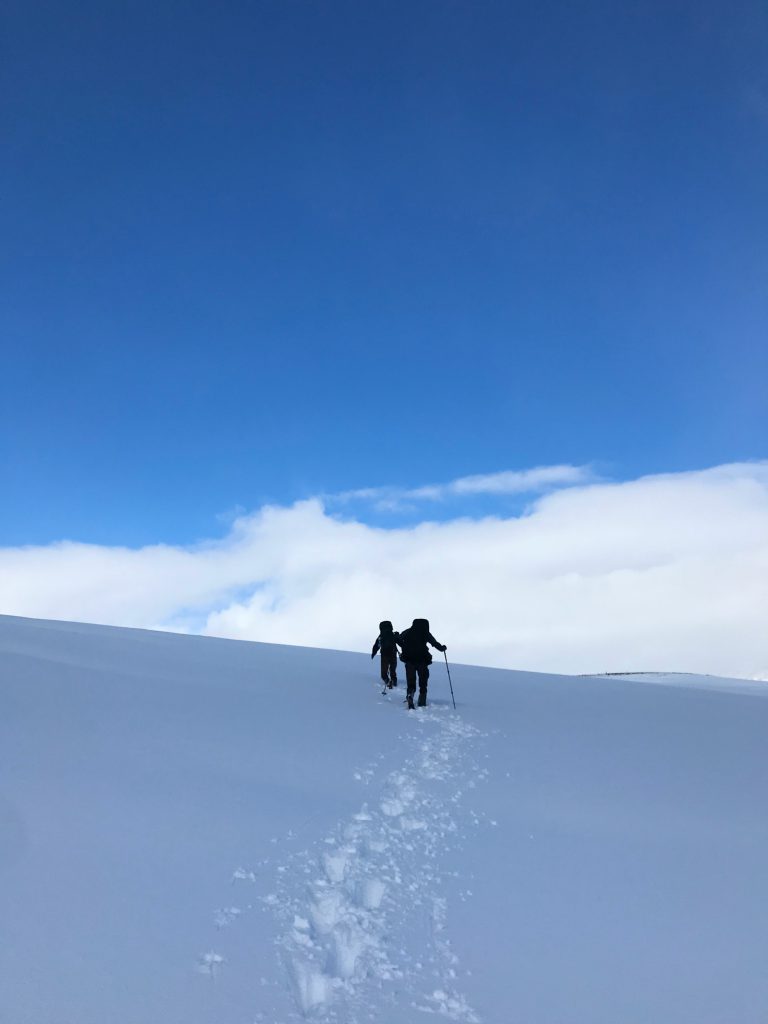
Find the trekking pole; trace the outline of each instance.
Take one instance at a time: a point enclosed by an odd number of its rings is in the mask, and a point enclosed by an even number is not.
[[[452,684],[449,666],[448,667],[447,655],[444,650],[444,655],[446,667],[448,675],[450,689],[452,698],[453,705],[454,711],[456,708],[455,699]]]

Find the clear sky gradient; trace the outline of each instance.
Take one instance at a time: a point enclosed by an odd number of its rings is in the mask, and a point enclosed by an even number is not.
[[[0,300],[0,545],[41,544],[65,537],[102,544],[185,543],[216,531],[216,515],[315,494],[386,485],[408,488],[474,474],[555,464],[586,465],[617,479],[765,457],[768,428],[768,10],[764,3],[364,2],[83,3],[12,0],[4,5],[0,66],[2,296]]]

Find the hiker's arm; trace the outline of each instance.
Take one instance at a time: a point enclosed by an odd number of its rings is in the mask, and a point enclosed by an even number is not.
[[[380,637],[377,638],[373,646],[372,651],[371,658],[374,658],[379,649],[380,645]]]
[[[447,646],[442,644],[433,637],[431,633],[429,633],[427,639],[430,644],[437,649],[442,652],[447,651]]]

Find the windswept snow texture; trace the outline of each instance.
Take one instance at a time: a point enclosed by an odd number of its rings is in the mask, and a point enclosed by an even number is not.
[[[451,706],[443,664],[434,664],[428,709],[406,712],[401,688],[381,696],[376,663],[356,654],[0,617],[0,1021],[16,1024],[365,1024],[411,1024],[442,1020],[481,1024],[760,1024],[768,1020],[768,824],[768,686],[682,676],[575,678],[455,666],[456,713]]]

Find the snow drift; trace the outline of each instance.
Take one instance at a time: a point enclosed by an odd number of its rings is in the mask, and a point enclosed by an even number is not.
[[[405,1024],[435,1018],[489,1024],[757,1024],[768,1019],[766,827],[768,685],[691,677],[577,678],[455,666],[456,712],[450,706],[444,667],[435,664],[426,711],[406,713],[397,690],[383,697],[368,655],[0,617],[0,1020],[13,1024],[277,1024],[300,1020]]]

